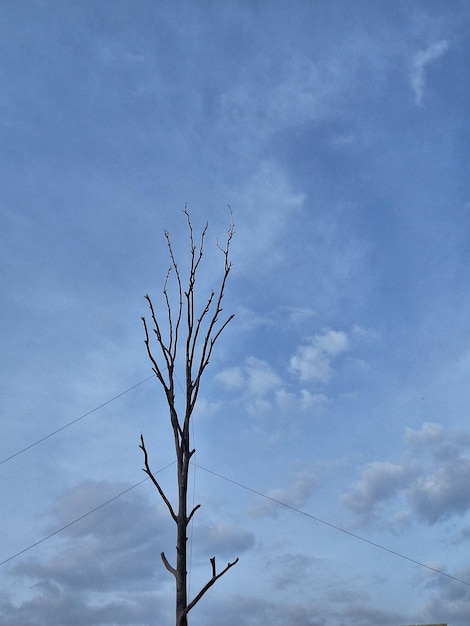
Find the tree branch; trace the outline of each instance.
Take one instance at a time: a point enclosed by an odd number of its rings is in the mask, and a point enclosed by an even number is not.
[[[152,368],[158,379],[164,388],[165,392],[167,392],[168,388],[167,384],[163,376],[158,364],[151,351],[150,346],[150,342],[148,330],[146,320],[144,317],[141,317],[144,329],[145,334],[145,338],[144,342],[146,346],[148,356],[154,368]],[[148,301],[150,300],[148,296],[145,296]]]
[[[173,361],[171,354],[166,346],[162,336],[160,328],[154,309],[153,304],[147,293],[145,297],[148,303],[151,314],[151,316],[154,326],[154,331],[168,370],[170,371]]]
[[[189,523],[194,514],[201,506],[202,505],[198,504],[192,510],[190,514],[187,519],[186,525],[189,525]]]
[[[168,272],[163,291],[166,300],[169,328],[169,350],[172,355],[173,361],[176,357],[178,342],[179,328],[182,316],[183,310],[182,285],[179,270],[174,255],[170,238],[168,231],[165,231],[165,235],[169,252],[176,278],[178,289],[178,313],[175,325],[174,342],[172,347],[173,336],[172,331],[172,313],[170,304],[167,293],[167,285],[169,274]]]
[[[185,422],[192,413],[197,399],[201,377],[210,360],[214,345],[223,331],[234,317],[233,313],[214,334],[215,327],[217,323],[219,314],[222,312],[222,301],[225,294],[225,286],[232,266],[229,260],[230,243],[235,231],[232,216],[231,208],[229,207],[231,219],[230,227],[227,232],[227,241],[224,249],[217,243],[218,248],[221,250],[225,258],[224,269],[224,275],[218,292],[216,306],[203,340],[198,370],[194,380],[190,380],[191,386],[190,392],[187,396],[187,410]],[[189,337],[188,335],[187,354],[187,366],[188,362],[192,368],[197,340],[203,320],[209,311],[213,301],[215,293],[211,292],[210,296],[204,309],[197,322],[191,348],[189,350]]]
[[[155,486],[170,512],[171,516],[176,523],[177,521],[177,517],[170,502],[166,496],[154,475],[150,469],[148,461],[148,454],[145,445],[144,439],[141,433],[141,443],[139,447],[141,448],[144,454],[144,461],[145,467],[143,470],[150,478]]]
[[[171,566],[166,557],[163,551],[161,554],[161,558],[167,570],[171,573],[176,577],[177,573],[177,570]]]
[[[183,611],[183,615],[187,615],[192,608],[196,605],[203,596],[217,580],[221,577],[232,567],[239,561],[239,558],[232,562],[229,562],[225,568],[218,574],[216,572],[216,568],[215,557],[210,558],[212,570],[212,577],[195,597],[187,606],[185,610]]]

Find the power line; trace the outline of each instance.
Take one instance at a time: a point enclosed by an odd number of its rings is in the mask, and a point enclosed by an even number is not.
[[[470,587],[470,582],[461,579],[398,552],[324,520],[256,490],[236,481],[195,463],[193,463],[194,467],[199,468],[219,478],[286,508],[342,533],[408,561],[433,572]],[[1,566],[14,559],[51,538],[119,498],[148,480],[145,478],[79,517],[15,554],[0,562]],[[65,429],[134,389],[154,377],[150,376],[98,406],[17,452],[0,461],[0,465],[12,459]],[[175,463],[174,461],[155,473],[162,471]],[[191,532],[191,552],[192,550],[192,530]]]
[[[342,533],[401,558],[421,567],[425,568],[433,572],[470,587],[470,582],[466,581],[423,563],[380,544],[372,541],[320,518],[314,516],[293,506],[276,499],[244,485],[234,480],[228,478],[220,474],[199,465],[197,467],[219,478],[284,507]]]
[[[211,470],[200,465],[193,464],[198,468],[217,477],[256,495],[264,498],[274,503],[284,507],[346,535],[419,566],[431,571],[434,573],[470,587],[470,582],[464,580],[449,574],[389,548],[378,543],[365,538],[359,535],[313,515],[261,492]],[[98,506],[34,543],[15,554],[0,562],[0,567],[73,525],[127,493],[148,480],[147,477]],[[173,461],[155,473],[160,473],[177,462]]]
[[[0,566],[1,566],[9,562],[58,534],[109,504],[147,481],[150,478],[146,477],[133,485],[84,514],[39,540],[4,560],[0,562]],[[163,471],[175,463],[177,461],[174,461],[154,473],[158,474]]]
[[[23,453],[48,439],[62,431],[81,420],[102,408],[136,388],[154,377],[153,375],[146,378],[122,392],[84,414],[76,418],[70,422],[60,427],[54,431],[30,444],[4,459],[0,461],[0,465],[1,465],[9,461]]]
[[[0,566],[1,566],[23,554],[33,548],[37,546],[68,528],[115,500],[138,486],[149,479],[145,478],[103,503],[64,526],[54,531],[45,537],[39,540],[15,554],[0,562]]]

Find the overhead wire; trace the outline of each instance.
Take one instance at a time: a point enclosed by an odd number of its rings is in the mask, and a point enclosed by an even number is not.
[[[145,478],[108,500],[74,520],[70,522],[46,536],[0,562],[0,566],[5,564],[44,542],[70,527],[117,499],[149,479]]]
[[[152,378],[154,378],[154,374],[144,379],[115,396],[80,416],[58,428],[52,432],[37,440],[0,461],[0,466],[34,447],[83,419],[114,401],[138,387]]]
[[[407,556],[399,552],[389,548],[383,545],[363,537],[353,532],[308,513],[294,506],[262,493],[239,482],[224,476],[218,473],[208,469],[198,464],[198,468],[217,477],[252,493],[284,507],[344,534],[394,555],[433,572],[470,587],[470,582],[459,578]]]
[[[375,542],[346,529],[301,510],[294,506],[279,500],[202,466],[193,461],[192,464],[194,469],[198,468],[217,477],[254,494],[286,508],[360,541],[440,575],[470,587],[470,582],[466,581],[403,554],[397,551]],[[154,377],[153,375],[144,379],[108,400],[50,433],[0,461],[0,465],[4,464],[76,423],[138,387]],[[149,479],[145,478],[98,506],[15,554],[0,562],[0,567],[56,535],[112,502]],[[192,529],[191,527],[190,548],[190,561],[189,565],[191,570],[192,542]],[[195,496],[195,472],[193,482],[193,507]],[[157,473],[165,470],[177,461],[173,462],[160,469]],[[177,383],[181,386],[179,379]]]
[[[425,569],[459,583],[470,586],[470,582],[447,573],[378,543],[370,540],[330,522],[322,519],[298,508],[254,489],[198,464],[196,467],[202,470],[236,486],[243,489],[303,516],[371,546],[377,548]],[[1,566],[11,561],[75,524],[117,499],[148,480],[148,478],[145,478],[84,514],[27,547],[0,562]],[[156,472],[159,473],[171,466],[175,464],[175,460]]]
[[[46,536],[7,558],[0,562],[0,566],[1,566],[11,561],[51,538],[82,520],[116,500],[150,479],[147,477],[136,483],[104,502],[89,511]],[[154,473],[157,474],[163,471],[169,467],[175,464],[176,461],[173,461],[167,465]]]

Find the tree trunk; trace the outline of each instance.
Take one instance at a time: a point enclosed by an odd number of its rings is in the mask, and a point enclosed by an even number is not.
[[[187,492],[189,461],[189,443],[183,435],[178,463],[178,498],[177,531],[176,560],[177,564],[176,571],[176,626],[187,626],[188,622],[186,609],[188,604],[187,599]]]

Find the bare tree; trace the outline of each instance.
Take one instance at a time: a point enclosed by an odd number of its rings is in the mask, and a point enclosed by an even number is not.
[[[181,275],[174,255],[169,233],[165,231],[171,264],[166,276],[163,291],[165,306],[165,337],[162,330],[161,317],[157,314],[149,295],[145,296],[149,307],[153,338],[151,342],[147,320],[142,316],[147,352],[154,372],[165,393],[173,435],[176,457],[178,501],[176,510],[150,469],[147,450],[142,434],[140,447],[144,456],[144,472],[149,476],[167,507],[176,525],[176,565],[172,566],[162,551],[161,558],[166,569],[174,575],[176,583],[176,626],[187,626],[189,612],[199,601],[214,583],[238,562],[238,558],[217,573],[215,557],[210,558],[211,577],[193,599],[188,600],[187,581],[187,528],[199,504],[188,513],[188,478],[191,458],[196,451],[192,448],[190,433],[190,423],[199,393],[202,376],[210,361],[214,346],[223,331],[233,318],[233,314],[223,321],[219,321],[227,279],[231,270],[229,255],[231,241],[235,231],[232,218],[224,246],[216,243],[223,256],[223,275],[217,290],[212,291],[199,312],[196,311],[196,279],[203,255],[208,224],[206,224],[196,245],[189,213],[184,207],[189,233],[190,259],[186,290],[184,290]],[[185,386],[181,417],[178,413],[176,387],[176,363],[184,356],[184,372]],[[168,289],[171,274],[175,279],[177,298],[176,306],[171,300]],[[156,353],[151,346],[152,342],[156,347]]]

